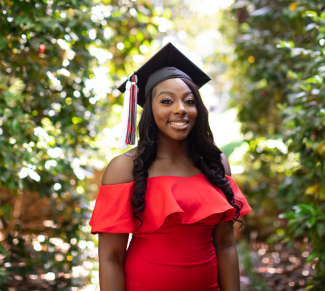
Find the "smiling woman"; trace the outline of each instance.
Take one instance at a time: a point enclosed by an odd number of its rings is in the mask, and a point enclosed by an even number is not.
[[[214,143],[213,137],[208,121],[208,112],[202,101],[198,88],[208,81],[208,77],[170,44],[165,47],[136,72],[140,88],[138,98],[133,98],[144,108],[139,125],[139,139],[138,146],[125,154],[115,158],[109,163],[102,179],[102,183],[90,223],[93,234],[99,233],[100,288],[104,291],[122,290],[133,291],[147,290],[158,291],[198,291],[218,291],[220,286],[223,291],[239,291],[239,267],[232,223],[251,210],[245,198],[230,175],[228,162],[220,150]],[[133,233],[132,240],[126,252],[129,233]],[[132,83],[137,78],[131,77]]]

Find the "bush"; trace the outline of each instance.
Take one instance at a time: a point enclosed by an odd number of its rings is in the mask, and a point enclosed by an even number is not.
[[[90,212],[88,206],[92,191],[89,182],[93,177],[93,169],[96,164],[104,161],[106,156],[98,153],[100,131],[107,123],[114,122],[107,116],[113,107],[123,101],[112,89],[115,80],[133,72],[132,56],[139,54],[140,45],[149,45],[156,31],[151,19],[151,5],[120,1],[57,1],[5,1],[1,7],[0,66],[0,216],[1,241],[0,254],[0,278],[1,290],[71,290],[89,282],[89,270],[78,275],[72,270],[87,259],[92,259],[95,255],[90,249],[95,246],[90,237],[88,223]]]
[[[323,1],[311,1],[303,0],[290,3],[286,1],[235,1],[230,15],[238,21],[238,31],[231,37],[235,44],[236,59],[234,69],[236,76],[233,92],[233,104],[239,107],[238,117],[242,124],[248,154],[245,159],[247,187],[254,198],[253,207],[262,219],[257,224],[266,226],[259,234],[271,242],[285,242],[291,245],[293,240],[309,241],[314,248],[306,261],[314,261],[317,273],[307,287],[311,290],[322,290],[325,285],[325,250],[324,246],[325,224],[324,218],[325,182],[324,168],[325,164],[325,104],[323,79],[325,75],[324,63],[325,51],[323,47],[325,40],[325,9]],[[288,219],[288,227],[276,218],[278,213],[284,213],[279,217]]]

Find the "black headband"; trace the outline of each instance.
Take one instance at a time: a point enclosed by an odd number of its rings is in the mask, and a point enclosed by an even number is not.
[[[145,87],[145,98],[147,99],[149,94],[154,87],[160,83],[166,80],[176,78],[184,78],[189,80],[193,82],[191,78],[186,74],[182,71],[174,67],[164,67],[160,69],[151,74],[148,79],[147,83]]]

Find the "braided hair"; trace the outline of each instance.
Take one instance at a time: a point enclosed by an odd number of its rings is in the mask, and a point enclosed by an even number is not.
[[[234,194],[225,175],[225,171],[221,159],[222,151],[214,144],[213,135],[208,122],[208,111],[203,102],[197,87],[192,81],[181,78],[191,90],[197,101],[196,108],[197,106],[198,117],[196,121],[196,125],[191,131],[188,136],[188,145],[189,155],[193,160],[195,166],[202,171],[202,172],[212,185],[219,187],[225,195],[228,202],[235,210],[233,221],[238,221],[243,225],[242,221],[238,219],[240,215],[240,210],[243,206],[242,202],[234,198]],[[142,224],[142,220],[141,216],[145,207],[145,194],[147,187],[148,169],[156,158],[157,154],[158,129],[155,123],[152,108],[152,93],[156,89],[154,88],[150,93],[144,106],[141,118],[138,125],[139,139],[136,156],[134,162],[133,170],[134,186],[134,192],[132,198],[132,204],[135,208],[133,216],[141,222],[139,228]]]

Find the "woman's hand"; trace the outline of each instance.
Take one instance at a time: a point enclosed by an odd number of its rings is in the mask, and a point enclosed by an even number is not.
[[[100,291],[125,291],[125,281],[124,266],[126,254],[126,250],[129,234],[121,233],[98,233],[98,245],[99,265],[99,269]]]
[[[221,222],[216,225],[213,232],[213,242],[217,258],[218,266],[218,278],[221,291],[240,291],[239,267],[238,256],[236,246],[236,241],[234,236],[233,225],[233,221],[227,221],[225,222]]]

